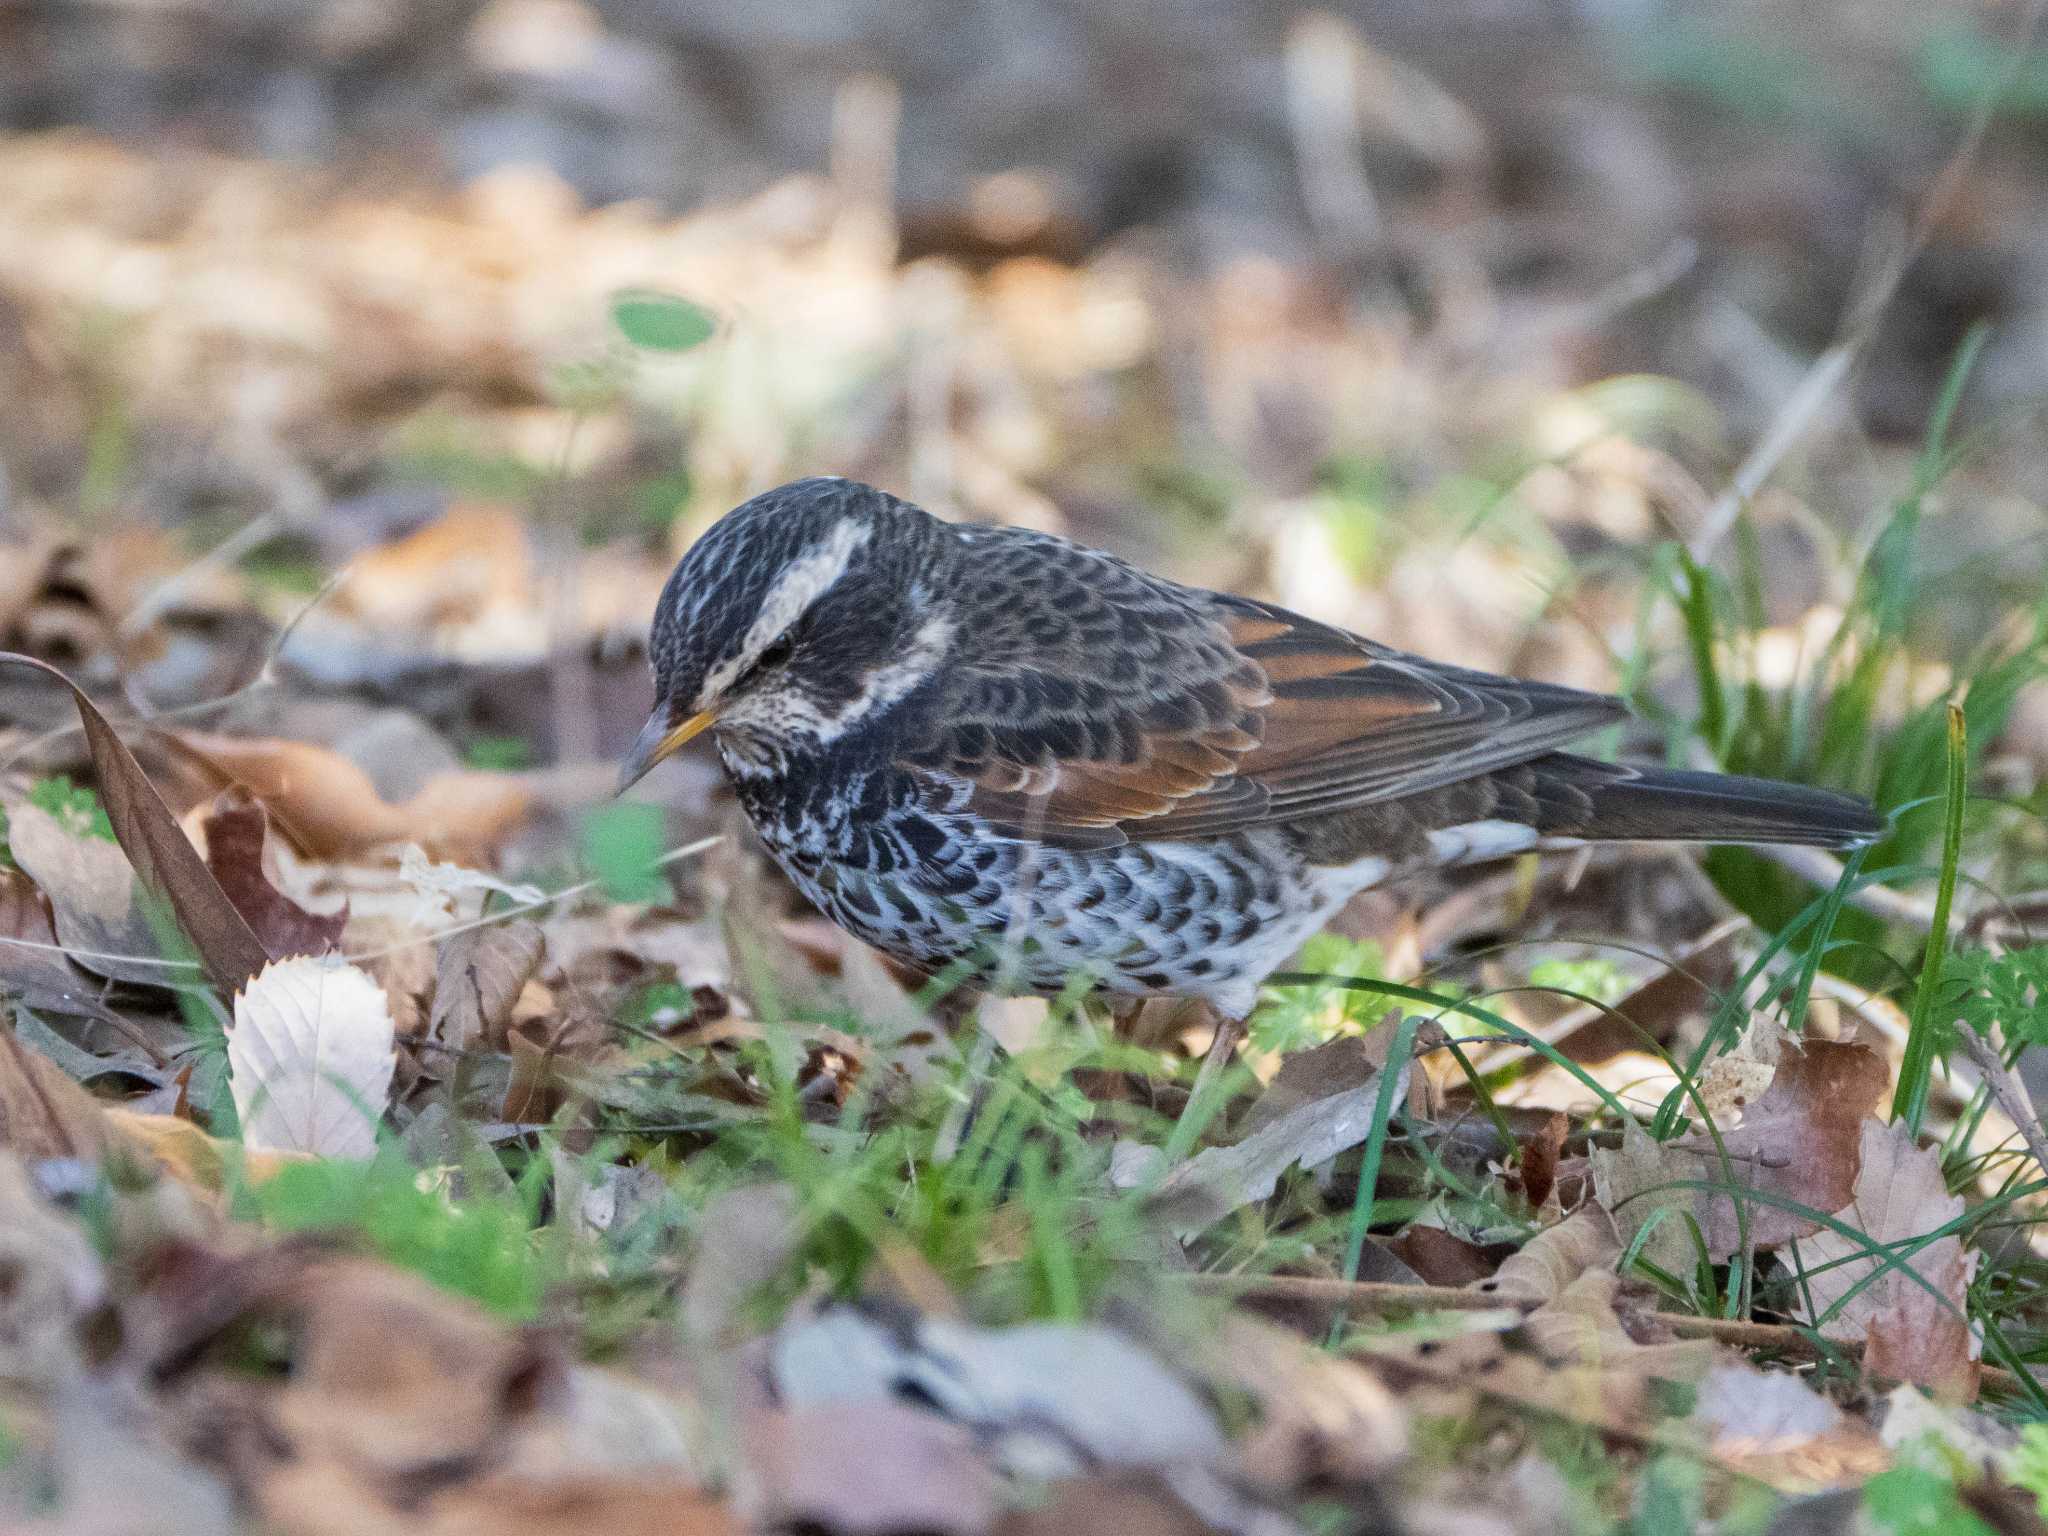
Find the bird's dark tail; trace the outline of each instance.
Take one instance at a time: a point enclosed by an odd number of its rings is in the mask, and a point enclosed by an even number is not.
[[[1865,800],[1840,792],[1759,778],[1647,766],[1609,764],[1559,753],[1531,762],[1540,809],[1537,824],[1543,835],[1600,840],[1644,840],[1843,847],[1872,842],[1886,830],[1886,823]]]

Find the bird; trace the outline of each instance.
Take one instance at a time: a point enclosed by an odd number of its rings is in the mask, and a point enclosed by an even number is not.
[[[1169,582],[1111,554],[1040,531],[950,522],[852,479],[815,476],[764,492],[723,515],[687,549],[660,595],[649,638],[657,702],[621,768],[621,791],[706,730],[765,850],[808,901],[854,936],[923,973],[960,975],[995,990],[1054,995],[1080,982],[1115,998],[1194,997],[1240,1023],[1255,1007],[1263,984],[1358,891],[1425,870],[1607,840],[1849,847],[1875,840],[1886,826],[1865,801],[1832,790],[1702,771],[1604,761],[1564,749],[1629,717],[1618,698],[1434,662],[1258,599]]]

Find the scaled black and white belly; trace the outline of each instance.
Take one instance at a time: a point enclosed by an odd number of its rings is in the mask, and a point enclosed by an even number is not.
[[[1217,840],[1140,842],[1076,851],[992,836],[956,809],[966,790],[885,768],[859,776],[821,775],[809,786],[785,777],[734,776],[744,805],[772,856],[813,904],[863,940],[928,971],[966,963],[980,980],[1008,990],[1056,994],[1084,974],[1110,993],[1199,995],[1233,1016],[1250,1011],[1260,979],[1278,967],[1352,895],[1391,873],[1385,859],[1368,858],[1338,867],[1310,865],[1287,829],[1264,828]]]

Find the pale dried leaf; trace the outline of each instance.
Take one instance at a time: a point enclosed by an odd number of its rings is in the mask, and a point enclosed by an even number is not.
[[[843,1305],[791,1319],[772,1340],[772,1378],[779,1396],[791,1407],[915,1394],[942,1415],[1001,1442],[997,1455],[1013,1467],[1066,1476],[1086,1465],[1162,1465],[1183,1460],[1214,1461],[1225,1444],[1212,1414],[1183,1380],[1120,1333],[1096,1324],[1041,1323],[986,1330],[940,1318],[921,1318],[909,1327]]]
[[[393,1020],[381,986],[362,969],[336,957],[297,957],[269,964],[234,1000],[235,1026],[228,1038],[231,1084],[245,1143],[253,1148],[365,1159],[375,1154],[377,1125],[388,1100],[395,1064]]]
[[[1709,1340],[1674,1340],[1643,1343],[1631,1335],[1615,1308],[1621,1282],[1610,1272],[1598,1270],[1582,1273],[1557,1296],[1530,1314],[1524,1325],[1527,1336],[1553,1363],[1594,1368],[1605,1375],[1636,1380],[1651,1378],[1683,1382],[1698,1381],[1712,1365],[1716,1346]]]
[[[1375,1073],[1357,1084],[1287,1110],[1235,1144],[1205,1149],[1166,1175],[1150,1198],[1150,1208],[1183,1240],[1198,1235],[1230,1211],[1269,1197],[1288,1167],[1315,1168],[1369,1137],[1380,1091],[1380,1077]],[[1411,1067],[1406,1062],[1394,1089],[1397,1105]]]
[[[524,907],[541,902],[547,893],[532,885],[507,882],[484,871],[449,862],[432,860],[417,843],[408,844],[401,852],[399,868],[400,879],[423,896],[432,899],[445,910],[462,911],[467,905],[460,898],[476,897],[478,906],[491,895],[499,895]]]
[[[491,849],[523,819],[534,801],[531,789],[511,775],[472,771],[438,774],[409,799],[396,805],[383,799],[364,770],[334,751],[306,742],[185,732],[163,736],[214,790],[238,784],[268,806],[280,831],[306,853],[325,859],[340,859],[391,844],[420,843],[432,854],[453,857]]]
[[[1886,1468],[1891,1458],[1867,1425],[1851,1417],[1788,1370],[1760,1370],[1744,1361],[1724,1360],[1713,1367],[1699,1385],[1690,1422],[1706,1433],[1710,1454],[1746,1475],[1787,1491],[1816,1489],[1858,1482]]]
[[[1586,1205],[1564,1221],[1540,1232],[1501,1264],[1495,1274],[1469,1288],[1515,1303],[1544,1303],[1556,1297],[1584,1273],[1611,1268],[1623,1251],[1611,1216],[1598,1205]]]
[[[1611,1213],[1626,1244],[1634,1242],[1645,1227],[1656,1224],[1640,1248],[1641,1255],[1669,1274],[1689,1273],[1700,1254],[1683,1217],[1694,1213],[1694,1191],[1672,1186],[1698,1175],[1697,1160],[1672,1151],[1631,1119],[1622,1124],[1622,1143],[1619,1149],[1595,1149],[1588,1158],[1599,1204]]]

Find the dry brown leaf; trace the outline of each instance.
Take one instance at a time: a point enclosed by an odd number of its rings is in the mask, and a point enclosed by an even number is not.
[[[1967,1319],[1966,1292],[1979,1258],[1952,1234],[1920,1247],[1846,1301],[1819,1329],[1826,1337],[1866,1341],[1864,1364],[1875,1375],[1916,1384],[1967,1400],[1975,1397],[1979,1343]],[[1837,1220],[1869,1239],[1866,1244],[1827,1229],[1800,1244],[1799,1257],[1806,1273],[1794,1294],[1811,1298],[1810,1320],[1822,1317],[1883,1262],[1868,1252],[1870,1245],[1900,1245],[1935,1231],[1963,1214],[1964,1200],[1947,1192],[1938,1149],[1918,1147],[1903,1125],[1869,1120],[1861,1131],[1862,1163],[1852,1203],[1834,1213]]]
[[[337,610],[352,613],[383,629],[424,629],[471,620],[493,604],[523,601],[532,589],[532,564],[527,523],[514,508],[481,503],[457,503],[437,519],[411,533],[364,553],[352,563],[350,580],[338,595]]]
[[[1516,1175],[1528,1205],[1539,1210],[1552,1203],[1562,1151],[1570,1129],[1570,1118],[1560,1111],[1551,1111],[1538,1131],[1520,1139],[1520,1154]]]
[[[0,1022],[0,1147],[29,1162],[49,1158],[69,1158],[96,1163],[121,1142],[99,1101],[46,1057],[22,1045],[11,1026]]]
[[[1562,1222],[1539,1233],[1499,1266],[1495,1274],[1470,1288],[1516,1304],[1547,1303],[1560,1295],[1581,1276],[1591,1271],[1610,1269],[1623,1251],[1611,1216],[1598,1206],[1587,1205]]]
[[[145,1166],[156,1166],[200,1193],[214,1194],[223,1189],[231,1166],[258,1180],[270,1177],[287,1159],[243,1149],[207,1136],[188,1121],[162,1114],[145,1114],[103,1103],[46,1057],[22,1045],[11,1028],[0,1026],[0,1147],[28,1161],[59,1157],[97,1163],[115,1154],[134,1157]]]
[[[1698,1251],[1679,1212],[1693,1217],[1705,1235],[1709,1256],[1718,1263],[1741,1249],[1745,1234],[1752,1247],[1765,1250],[1813,1233],[1820,1225],[1778,1202],[1789,1201],[1821,1211],[1835,1210],[1853,1190],[1861,1156],[1861,1123],[1885,1088],[1888,1070],[1875,1053],[1860,1045],[1810,1040],[1801,1045],[1786,1041],[1769,1089],[1743,1111],[1742,1123],[1722,1131],[1720,1143],[1704,1132],[1660,1144],[1634,1126],[1626,1127],[1621,1150],[1596,1150],[1590,1159],[1600,1199],[1631,1239],[1659,1209],[1674,1213],[1658,1224],[1643,1252],[1674,1274],[1691,1268]],[[1685,1186],[1705,1180],[1771,1196],[1764,1202]]]
[[[214,1448],[243,1487],[260,1494],[270,1478],[289,1468],[338,1462],[394,1494],[433,1468],[486,1470],[508,1451],[511,1433],[537,1412],[557,1369],[533,1344],[471,1304],[380,1262],[326,1254],[299,1243],[228,1258],[196,1251],[167,1260],[150,1299],[158,1313],[138,1338],[179,1405],[196,1423],[233,1422],[250,1431]],[[292,1348],[289,1373],[271,1378],[238,1371],[207,1353],[207,1343],[258,1321],[277,1325]]]
[[[1485,1280],[1494,1273],[1500,1260],[1499,1253],[1419,1220],[1385,1245],[1386,1251],[1409,1268],[1422,1283],[1447,1287],[1461,1287]]]
[[[215,799],[202,824],[207,866],[269,954],[276,960],[301,955],[320,955],[338,948],[348,919],[346,902],[338,912],[323,914],[308,911],[277,888],[266,872],[263,859],[269,818],[262,804],[239,789],[229,789]]]
[[[439,948],[433,999],[429,1019],[429,1035],[452,1053],[460,1053],[480,1043],[491,1049],[506,1049],[507,1028],[523,988],[539,968],[546,946],[541,929],[531,921],[516,920],[467,929],[443,941]]]
[[[411,799],[395,805],[382,799],[363,770],[336,752],[304,742],[264,738],[240,738],[188,732],[165,736],[187,761],[201,769],[215,789],[238,785],[267,805],[279,828],[303,853],[335,861],[391,844],[418,843],[436,857],[457,858],[489,851],[523,820],[534,802],[531,790],[510,775],[472,771],[442,774],[428,781]]]
[[[0,990],[37,1010],[107,1020],[115,1017],[96,996],[99,986],[59,950],[60,940],[44,897],[23,869],[0,868]]]
[[[1215,1529],[1155,1478],[1101,1476],[1055,1484],[1042,1502],[1007,1512],[994,1527],[995,1536],[1214,1536]],[[1293,1526],[1282,1523],[1271,1528],[1277,1533],[1291,1533]]]
[[[120,981],[159,987],[197,978],[195,971],[166,963],[127,856],[116,843],[69,828],[43,808],[24,803],[7,808],[9,844],[16,861],[50,902],[56,935],[63,948],[93,973]]]
[[[113,1104],[103,1110],[112,1128],[128,1143],[150,1156],[160,1167],[188,1187],[210,1195],[226,1190],[231,1173],[253,1183],[261,1183],[291,1164],[304,1161],[306,1154],[250,1148],[209,1135],[191,1121],[171,1114],[141,1112]]]
[[[539,1479],[511,1472],[479,1481],[428,1500],[422,1519],[400,1510],[398,1528],[408,1536],[639,1536],[743,1536],[746,1529],[724,1501],[713,1498],[691,1479],[651,1472]],[[357,1536],[357,1527],[344,1527],[345,1536]]]
[[[206,867],[153,786],[100,711],[62,672],[30,657],[0,651],[0,663],[32,667],[60,681],[71,691],[93,762],[100,799],[116,837],[142,885],[167,900],[215,984],[228,991],[238,988],[266,964],[269,957]]]
[[[1178,1358],[1213,1391],[1244,1393],[1259,1407],[1259,1422],[1235,1446],[1239,1469],[1261,1486],[1279,1492],[1364,1486],[1392,1471],[1408,1451],[1407,1420],[1400,1403],[1375,1376],[1351,1359],[1313,1347],[1297,1333],[1241,1311],[1233,1311],[1213,1330],[1188,1343]]]

